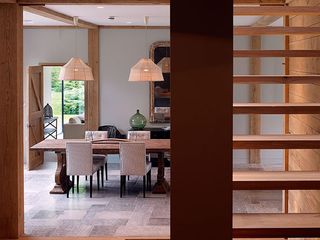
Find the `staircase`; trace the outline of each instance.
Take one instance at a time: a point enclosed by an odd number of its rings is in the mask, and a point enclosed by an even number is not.
[[[284,213],[277,213],[253,214],[233,214],[233,235],[234,239],[246,238],[255,239],[266,239],[303,238],[320,237],[320,214]],[[292,172],[284,171],[273,172],[255,171],[233,171],[233,190],[320,190],[320,172],[314,171],[296,171]],[[233,137],[233,149],[320,149],[320,135],[294,135],[285,134],[281,135],[239,135]],[[233,108],[233,114],[320,114],[320,103],[234,103]],[[257,15],[266,16],[270,15],[274,16],[307,15],[319,15],[320,7],[313,7],[260,6],[234,6],[234,15],[244,16]],[[280,75],[276,76],[268,75],[235,75],[233,78],[234,84],[320,84],[320,75],[305,75],[301,76],[293,75]],[[271,34],[275,35],[316,34],[320,34],[320,28],[291,27],[271,27],[267,26],[261,27],[234,27],[234,35],[267,35]],[[320,57],[320,50],[289,50],[287,46],[285,50],[234,50],[234,57],[284,57],[288,58],[293,57]],[[253,1],[245,0],[240,3],[249,5]]]

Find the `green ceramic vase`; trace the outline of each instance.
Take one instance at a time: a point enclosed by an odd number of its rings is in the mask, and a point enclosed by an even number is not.
[[[147,120],[144,115],[143,116],[140,112],[139,114],[139,108],[136,113],[137,114],[135,114],[130,118],[129,122],[132,129],[137,130],[142,130],[145,126],[147,122]]]

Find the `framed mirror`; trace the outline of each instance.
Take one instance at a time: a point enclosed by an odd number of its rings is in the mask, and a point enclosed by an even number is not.
[[[170,41],[159,41],[152,44],[150,48],[150,57],[156,64],[162,68],[163,78],[164,76],[164,81],[158,82],[150,82],[150,117],[149,121],[153,123],[169,123],[170,121],[171,94],[170,87]]]

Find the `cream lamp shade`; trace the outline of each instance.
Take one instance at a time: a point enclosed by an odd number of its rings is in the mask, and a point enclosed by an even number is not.
[[[170,73],[170,57],[165,57],[160,60],[162,61],[159,61],[157,65],[160,67],[163,73]]]
[[[94,80],[92,72],[92,70],[89,66],[84,63],[82,59],[77,57],[74,57],[69,60],[67,64],[64,65],[61,69],[59,77],[59,80],[81,81],[90,81]]]
[[[161,68],[154,63],[151,59],[150,59],[143,58],[139,60],[137,64],[132,67],[130,71],[129,79],[128,81],[138,82],[140,81],[144,82],[147,81],[151,82],[158,81],[164,81],[164,79],[162,73]]]

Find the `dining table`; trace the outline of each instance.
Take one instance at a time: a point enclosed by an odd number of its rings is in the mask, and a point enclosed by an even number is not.
[[[119,154],[120,142],[141,142],[145,143],[146,149],[146,153],[156,153],[158,156],[157,165],[158,171],[157,176],[157,180],[153,188],[152,193],[157,194],[164,194],[170,191],[170,187],[168,183],[165,178],[165,166],[164,155],[166,152],[170,152],[170,139],[151,139],[135,141],[131,140],[123,139],[108,139],[104,140],[100,140],[92,141],[92,149],[94,154]],[[66,144],[70,142],[87,141],[84,139],[46,139],[34,145],[30,149],[33,151],[41,151],[43,152],[48,151],[55,152],[57,159],[57,167],[55,173],[55,184],[54,188],[49,192],[52,194],[63,194],[67,192],[73,185],[73,183],[66,174]]]

